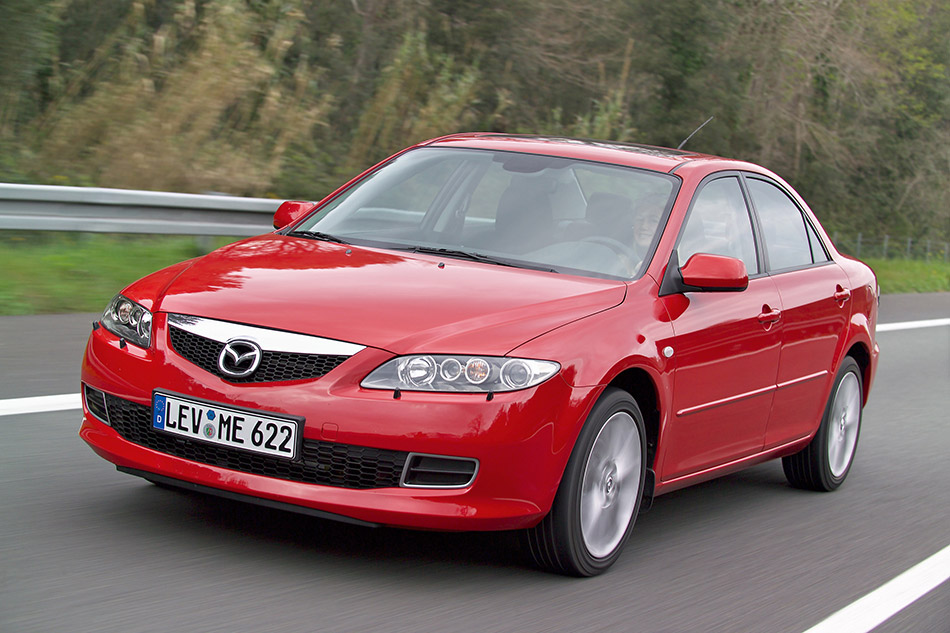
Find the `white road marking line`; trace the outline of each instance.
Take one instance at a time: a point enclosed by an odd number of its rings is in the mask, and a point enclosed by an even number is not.
[[[915,321],[883,324],[878,324],[876,330],[878,332],[896,331],[901,330],[925,328],[933,327],[946,326],[950,325],[950,318],[935,319]]]
[[[803,633],[868,633],[881,624],[950,578],[950,545],[811,628]],[[19,398],[0,400],[0,416],[80,409],[82,405],[80,393]],[[883,324],[877,325],[877,332],[882,332],[935,327],[950,325],[950,319],[934,319],[918,321]]]
[[[804,633],[868,633],[887,620],[950,578],[950,545],[903,573],[809,629]]]
[[[0,400],[0,417],[11,415],[48,412],[78,409],[82,407],[81,397],[80,393],[18,398]]]

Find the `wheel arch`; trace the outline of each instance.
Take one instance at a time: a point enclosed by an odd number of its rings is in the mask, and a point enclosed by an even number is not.
[[[868,400],[872,375],[872,364],[870,351],[864,342],[859,341],[852,343],[844,357],[852,357],[856,362],[861,372],[862,384],[863,384],[862,405],[866,405]]]
[[[639,406],[644,419],[644,429],[647,445],[647,468],[653,469],[659,433],[661,415],[660,414],[661,409],[657,386],[652,376],[644,369],[637,367],[632,367],[622,371],[609,382],[608,386],[620,389],[630,394]]]

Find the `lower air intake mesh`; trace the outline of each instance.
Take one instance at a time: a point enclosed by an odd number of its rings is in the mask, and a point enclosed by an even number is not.
[[[357,489],[398,487],[408,453],[374,448],[303,439],[302,460],[292,461],[256,454],[169,435],[151,427],[151,408],[109,394],[105,394],[109,423],[124,439],[150,449],[192,461],[247,473],[305,483]]]

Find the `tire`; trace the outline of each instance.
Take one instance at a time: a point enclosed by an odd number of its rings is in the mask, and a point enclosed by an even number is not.
[[[863,383],[859,366],[853,358],[846,357],[836,376],[820,426],[813,440],[800,452],[783,458],[782,463],[786,478],[793,487],[826,492],[835,490],[843,483],[852,465],[860,432],[863,398]]]
[[[643,494],[646,463],[644,424],[640,409],[629,394],[619,389],[608,388],[594,406],[583,427],[572,452],[550,512],[537,526],[524,532],[527,549],[535,564],[545,570],[572,576],[593,576],[604,572],[618,559],[636,520]]]

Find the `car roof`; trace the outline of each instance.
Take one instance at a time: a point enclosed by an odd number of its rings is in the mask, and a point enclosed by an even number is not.
[[[477,132],[450,135],[430,140],[419,145],[482,149],[551,155],[634,167],[666,173],[670,173],[687,163],[730,162],[737,168],[748,167],[757,171],[761,168],[752,164],[700,153],[646,145],[609,141],[550,136]]]

